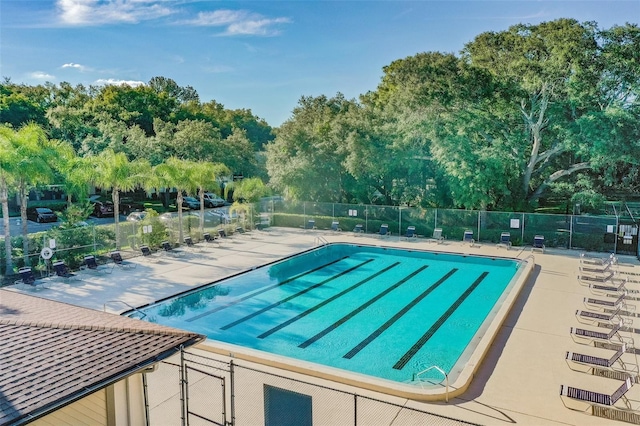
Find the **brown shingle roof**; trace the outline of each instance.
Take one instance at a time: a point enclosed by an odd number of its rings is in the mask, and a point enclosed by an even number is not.
[[[0,425],[18,423],[36,418],[110,384],[129,374],[171,355],[181,346],[190,346],[204,339],[204,336],[146,322],[34,297],[0,289]]]

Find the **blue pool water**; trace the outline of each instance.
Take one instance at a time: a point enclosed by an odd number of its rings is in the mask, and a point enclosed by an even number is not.
[[[495,309],[521,263],[510,260],[345,244],[332,244],[200,288],[142,308],[130,315],[146,320],[203,334],[215,340],[400,382],[409,381],[412,374],[436,364],[449,374],[454,374],[479,338],[478,332]]]

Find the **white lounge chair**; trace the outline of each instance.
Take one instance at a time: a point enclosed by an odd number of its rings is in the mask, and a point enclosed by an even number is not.
[[[433,232],[433,236],[432,237],[427,239],[428,242],[435,242],[438,244],[440,244],[444,242],[444,238],[442,234],[443,231],[442,228],[435,228]]]
[[[617,284],[612,281],[610,285],[606,285],[610,283],[594,284],[589,284],[588,287],[593,294],[599,295],[603,295],[615,293],[618,294],[626,292],[627,293],[633,293],[626,288],[627,279],[618,281],[620,282]]]
[[[388,228],[388,224],[383,224],[380,226],[379,233],[379,237],[387,237],[391,236],[391,233]]]
[[[473,237],[473,231],[469,230],[465,230],[463,236],[463,243],[471,244],[469,245],[472,247],[473,247],[475,243],[475,239]]]
[[[586,256],[583,252],[580,255],[580,264],[591,265],[604,266],[608,264],[618,264],[618,258],[612,253],[608,258],[590,257]]]
[[[612,329],[607,332],[586,329],[571,327],[570,332],[571,337],[577,343],[586,344],[590,344],[594,342],[624,343],[627,342],[619,333],[623,325],[623,321],[620,321],[614,325]]]
[[[578,276],[578,280],[583,284],[587,284],[593,282],[603,283],[612,281],[615,276],[615,271],[610,271],[603,274],[599,274],[585,273],[581,270]]]
[[[563,385],[560,388],[560,395],[565,406],[570,409],[578,411],[585,411],[595,406],[612,407],[628,410],[632,409],[630,402],[625,395],[632,386],[632,381],[628,377],[611,395]],[[583,409],[575,408],[566,404],[565,398],[581,402],[584,407]],[[619,402],[623,403],[623,407],[617,407],[615,404]]]
[[[617,299],[613,300],[601,299],[597,299],[585,297],[584,299],[584,303],[587,308],[592,309],[604,310],[605,309],[615,309],[619,307],[624,309],[631,310],[635,309],[635,305],[627,305],[625,302],[626,292],[621,293]]]
[[[629,318],[628,319],[622,318],[621,313],[621,307],[619,304],[614,311],[610,313],[599,312],[595,312],[588,310],[576,310],[576,317],[579,322],[585,324],[594,325],[599,323],[614,324],[618,323],[622,320],[624,325],[629,325],[633,323],[633,320]]]
[[[407,240],[408,241],[417,239],[417,236],[415,226],[408,226],[406,232],[406,233],[403,238]]]
[[[545,246],[545,237],[542,235],[535,235],[534,238],[532,246],[532,251],[540,251],[544,253],[546,247]]]
[[[624,342],[617,351],[609,358],[604,358],[590,355],[567,351],[565,359],[567,363],[572,370],[587,373],[592,371],[597,368],[602,369],[623,372],[634,376],[638,376],[638,368],[637,364],[626,364],[622,358],[627,349],[627,345]]]
[[[503,247],[507,249],[508,250],[511,248],[512,244],[510,238],[510,233],[508,232],[503,232],[501,233],[500,242],[495,246],[498,247]]]

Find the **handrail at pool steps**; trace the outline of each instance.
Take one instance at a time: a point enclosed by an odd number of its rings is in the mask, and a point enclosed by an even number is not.
[[[417,373],[413,373],[412,381],[416,381],[417,379],[419,382],[419,376],[429,371],[434,369],[438,371],[442,374],[444,375],[446,382],[446,387],[445,402],[447,402],[448,404],[449,398],[449,382],[448,375],[446,372],[436,365],[434,365],[424,370]]]
[[[103,305],[103,311],[106,312],[106,308],[107,304],[111,303],[115,303],[115,302],[124,304],[132,310],[140,314],[141,316],[140,320],[148,315],[131,305],[124,301],[120,300],[109,300],[111,301],[106,301]]]
[[[328,244],[328,242],[324,237],[320,236],[316,236],[314,240],[314,244],[317,245],[324,245]]]

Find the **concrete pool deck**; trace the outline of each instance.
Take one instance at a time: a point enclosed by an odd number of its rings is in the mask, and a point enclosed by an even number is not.
[[[560,385],[569,385],[610,394],[620,385],[619,381],[572,371],[565,361],[566,350],[609,357],[612,352],[575,343],[569,335],[570,327],[594,328],[577,322],[574,311],[584,308],[582,298],[591,295],[588,288],[578,283],[579,251],[551,250],[544,253],[534,252],[536,266],[503,324],[469,388],[464,394],[445,403],[427,403],[375,395],[379,398],[454,418],[482,424],[580,425],[625,424],[566,409],[559,396]],[[329,242],[347,242],[460,253],[520,258],[531,255],[531,249],[515,247],[508,251],[491,244],[463,245],[461,241],[447,241],[443,244],[430,243],[423,239],[403,241],[397,237],[379,238],[375,235],[355,235],[350,232],[310,231],[274,227],[268,231],[225,239],[220,246],[197,244],[204,249],[178,258],[162,255],[156,263],[136,257],[130,260],[138,267],[124,270],[116,267],[110,275],[80,270],[81,281],[64,281],[52,278],[50,288],[29,289],[7,288],[44,298],[119,314],[129,309],[127,305],[140,306],[253,267],[261,265],[315,246],[320,236]],[[639,262],[633,257],[621,257],[620,271],[640,274]],[[640,386],[635,385],[626,395],[640,408]],[[628,288],[640,290],[640,283],[630,283]],[[626,275],[631,278],[640,281],[640,276]]]

